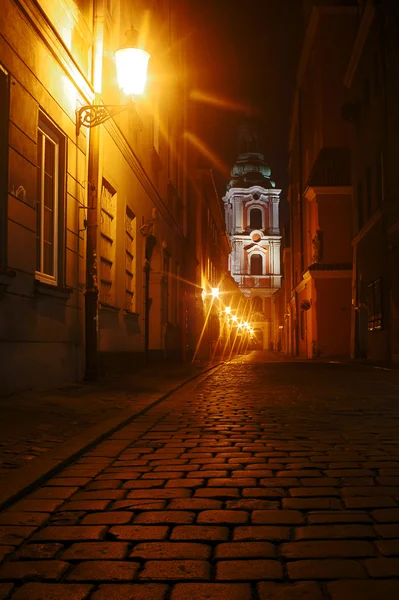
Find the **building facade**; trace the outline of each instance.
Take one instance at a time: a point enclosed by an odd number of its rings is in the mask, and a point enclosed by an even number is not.
[[[280,263],[281,239],[279,221],[279,204],[281,190],[277,189],[271,178],[271,170],[261,151],[262,142],[256,123],[247,122],[241,128],[239,136],[239,156],[231,172],[231,179],[227,187],[227,191],[223,199],[225,211],[225,219],[232,249],[229,261],[229,270],[249,304],[251,321],[260,345],[265,349],[270,347],[271,337],[271,297],[281,285],[281,268]]]
[[[285,266],[286,276],[285,283],[291,291],[285,314],[289,315],[287,320],[280,315],[280,324],[289,331],[281,336],[288,341],[288,353],[306,358],[325,357],[350,357],[352,251],[351,244],[352,232],[350,144],[351,127],[341,118],[341,108],[347,99],[347,91],[343,83],[347,57],[354,39],[357,10],[350,2],[308,3],[306,29],[297,74],[291,120],[289,147],[290,157],[289,166],[290,242],[286,245],[291,249],[285,258],[291,263]]]
[[[132,366],[144,356],[183,357],[187,338],[195,335],[195,327],[187,317],[189,293],[197,273],[187,255],[189,148],[185,133],[189,128],[188,95],[189,78],[185,2],[160,0],[3,0],[1,10],[0,31],[0,394],[31,388],[48,388],[85,377],[92,378],[112,367]],[[149,77],[144,95],[133,102],[118,86],[114,53],[125,44],[125,32],[132,27],[139,32],[138,46],[150,51]],[[112,111],[112,117],[94,127],[91,106],[126,106],[130,109]]]
[[[399,278],[398,274],[399,222],[399,181],[397,175],[397,159],[399,152],[399,141],[397,132],[399,81],[399,7],[397,2],[386,0],[377,3],[370,0],[359,1],[356,35],[348,57],[344,82],[349,94],[349,99],[343,110],[343,116],[352,127],[351,147],[352,151],[353,205],[353,262],[351,354],[352,358],[399,362]]]
[[[233,311],[240,303],[242,296],[237,284],[228,271],[228,260],[231,250],[230,242],[225,229],[223,206],[217,191],[212,170],[199,159],[196,178],[190,187],[190,200],[188,212],[191,233],[187,236],[187,243],[190,249],[187,253],[187,259],[193,263],[191,270],[195,270],[195,285],[189,286],[191,314],[187,317],[191,327],[187,349],[189,356],[196,361],[207,357],[227,355],[229,351],[227,338],[229,334],[225,316],[225,307],[229,306]]]

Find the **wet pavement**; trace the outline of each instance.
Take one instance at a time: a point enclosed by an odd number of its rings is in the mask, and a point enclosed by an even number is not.
[[[228,363],[200,382],[192,382],[147,411],[0,514],[0,599],[25,600],[249,600],[344,600],[397,599],[399,590],[399,373],[346,364],[278,361],[262,353],[252,353]]]

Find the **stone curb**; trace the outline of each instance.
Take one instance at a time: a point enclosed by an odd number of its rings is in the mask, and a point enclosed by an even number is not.
[[[7,478],[0,490],[0,510],[6,508],[64,468],[70,463],[105,439],[121,429],[138,417],[192,381],[201,378],[205,379],[211,374],[219,369],[226,363],[222,362],[190,376],[179,384],[175,384],[165,391],[154,394],[139,394],[134,409],[130,408],[115,416],[108,418],[68,441],[51,450],[47,454],[51,454],[51,458],[46,456],[40,457],[18,469]]]

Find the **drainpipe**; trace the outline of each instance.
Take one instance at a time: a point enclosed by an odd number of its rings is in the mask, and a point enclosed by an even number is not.
[[[85,301],[85,328],[86,354],[85,379],[92,381],[98,378],[98,298],[99,294],[98,285],[98,246],[97,242],[98,228],[98,204],[99,168],[100,126],[89,130],[88,169],[89,194],[86,224],[87,231],[86,236],[86,278]],[[103,61],[104,25],[104,0],[96,0],[94,3],[92,79],[95,92],[94,104],[99,104],[101,99],[102,69]]]
[[[300,232],[300,241],[301,263],[301,275],[304,270],[304,255],[303,232],[303,163],[302,156],[303,152],[302,125],[302,113],[301,92],[299,87],[298,90],[298,150],[299,154],[298,158],[299,172],[299,190]]]

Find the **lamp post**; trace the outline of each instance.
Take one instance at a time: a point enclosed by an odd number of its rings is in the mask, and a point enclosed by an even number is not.
[[[142,95],[144,93],[147,77],[147,72],[150,55],[146,50],[137,47],[138,41],[138,31],[132,28],[126,32],[126,45],[115,52],[115,58],[118,84],[120,89],[131,99],[125,104],[114,105],[92,104],[85,105],[76,110],[76,134],[78,135],[82,126],[92,128],[101,124],[123,111],[134,107],[133,97]]]
[[[97,126],[112,118],[117,114],[134,106],[133,97],[142,94],[145,88],[148,63],[150,57],[149,53],[137,46],[138,32],[131,28],[127,33],[127,45],[115,52],[118,85],[123,92],[131,97],[127,104],[113,105],[95,104],[85,105],[76,110],[76,135],[78,136],[82,126],[90,129],[88,157],[88,177],[91,200],[88,204],[87,208],[86,231],[86,278],[85,301],[85,324],[86,358],[85,380],[96,380],[98,375],[98,299],[99,295],[98,272],[97,230],[98,226],[98,191],[100,170],[99,165],[99,155],[100,135]],[[93,73],[102,72],[102,56],[94,55]],[[96,100],[100,102],[99,90],[96,90]]]

